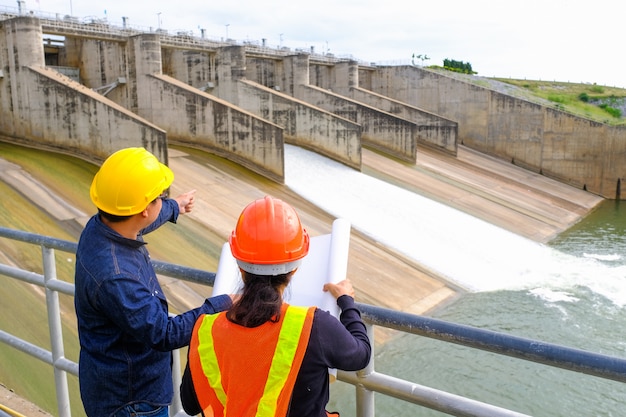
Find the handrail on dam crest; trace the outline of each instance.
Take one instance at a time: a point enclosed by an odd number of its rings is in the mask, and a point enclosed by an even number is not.
[[[367,324],[369,334],[373,341],[374,325],[410,334],[427,337],[556,367],[620,382],[626,382],[626,360],[618,358],[523,338],[365,304],[357,303]],[[41,246],[43,274],[0,263],[0,276],[14,279],[43,287],[45,291],[51,346],[51,351],[47,350],[0,329],[0,342],[19,350],[53,366],[58,414],[59,417],[71,417],[67,373],[78,376],[78,364],[66,358],[64,352],[59,294],[74,296],[74,284],[57,279],[56,275],[55,250],[75,254],[76,243],[7,228],[0,227],[0,238]],[[456,416],[525,416],[520,413],[428,387],[378,372],[376,372],[373,359],[366,368],[357,372],[338,371],[337,379],[355,386],[356,415],[360,417],[375,417],[374,396],[377,393]],[[186,281],[212,286],[215,278],[214,273],[169,263],[152,261],[158,274]],[[176,394],[170,410],[170,416],[186,417],[179,399]],[[181,377],[180,355],[174,353],[174,387],[179,386]]]
[[[32,16],[41,20],[44,33],[61,36],[68,35],[92,37],[97,36],[104,39],[111,39],[124,40],[130,36],[148,33],[159,34],[162,45],[190,49],[196,48],[213,49],[229,45],[242,45],[246,48],[246,52],[252,54],[283,57],[293,54],[294,51],[287,47],[269,47],[262,43],[247,40],[242,42],[232,39],[222,39],[206,37],[202,29],[199,37],[192,31],[175,31],[171,33],[167,30],[162,28],[146,27],[128,24],[126,20],[122,22],[121,26],[110,22],[106,19],[100,19],[89,17],[83,19],[73,16],[48,13],[35,10],[23,10],[4,6],[0,6],[0,21],[22,16]],[[331,63],[335,63],[347,60],[357,60],[351,56],[337,56],[329,54],[323,54],[307,51],[313,61]],[[360,62],[364,65],[369,65],[372,63]]]

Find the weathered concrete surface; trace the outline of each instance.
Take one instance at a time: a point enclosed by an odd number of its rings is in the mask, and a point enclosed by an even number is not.
[[[12,388],[0,383],[0,404],[4,406],[1,410],[9,415],[31,417],[53,417],[52,415],[44,411],[34,404],[26,400],[14,392]]]
[[[218,84],[214,91],[216,95],[244,109],[284,128],[284,138],[286,142],[308,148],[353,168],[361,170],[361,125],[286,94],[276,88],[271,88],[245,78],[247,63],[245,48],[238,46],[221,48],[218,52]]]
[[[361,170],[361,126],[351,120],[338,116],[308,103],[248,80],[240,80],[237,87],[241,98],[238,102],[241,107],[257,114],[264,119],[269,120],[284,128],[285,142],[307,148],[344,164],[357,170]]]
[[[519,167],[496,158],[485,155],[464,146],[460,146],[456,158],[426,147],[419,149],[417,164],[411,166],[393,161],[379,154],[369,151],[364,152],[365,172],[393,182],[435,200],[534,241],[545,243],[573,225],[602,202],[603,198]]]
[[[377,148],[381,151],[408,162],[415,162],[417,147],[416,137],[418,128],[416,124],[345,97],[314,86],[306,86],[298,89],[298,98],[306,102],[361,125],[361,140],[362,144]]]
[[[168,131],[168,142],[183,144],[205,150],[219,155],[278,182],[284,182],[284,155],[283,128],[216,97],[201,91],[168,76],[156,74],[144,82],[150,84],[154,98],[151,103],[149,118]]]
[[[331,91],[352,100],[361,106],[356,108],[368,112],[356,120],[364,126],[363,140],[369,146],[391,155],[405,160],[408,154],[410,163],[415,161],[415,149],[419,144],[428,146],[455,154],[457,145],[457,133],[458,127],[456,122],[407,104],[359,87],[359,67],[355,61],[337,63],[331,67],[329,76],[332,81],[326,89],[320,86],[327,83],[315,76],[316,86],[322,91]],[[410,144],[402,140],[402,134],[398,135],[397,121],[388,119],[390,115],[411,122],[416,128],[411,139]],[[307,77],[307,83],[300,82],[295,85],[310,85],[310,71],[309,59],[297,58],[302,62],[298,67]],[[376,109],[379,113],[372,113],[372,109]],[[332,101],[332,97],[330,100],[321,100],[321,102]],[[366,124],[366,120],[374,120]]]
[[[167,160],[164,128],[159,130],[154,114],[164,112],[152,106],[164,104],[149,77],[162,74],[163,68],[170,69],[193,87],[214,89],[214,95],[284,129],[284,140],[309,148],[359,169],[361,162],[360,140],[383,151],[382,143],[391,142],[391,150],[402,149],[412,156],[410,136],[417,136],[419,145],[424,142],[453,153],[460,144],[607,198],[626,198],[620,185],[626,175],[626,128],[608,126],[435,72],[412,66],[390,67],[359,67],[356,63],[330,60],[306,65],[306,53],[289,59],[282,51],[257,51],[249,57],[246,45],[209,46],[193,44],[193,56],[177,65],[176,58],[184,55],[186,46],[156,34],[105,36],[94,31],[79,35],[86,43],[70,40],[64,55],[68,62],[81,62],[81,79],[94,89],[123,78],[127,82],[109,94],[130,113],[112,111],[104,98],[98,100],[65,82],[67,89],[29,72],[44,66],[40,25],[34,17],[21,17],[1,21],[0,61],[4,75],[0,80],[0,108],[3,114],[0,124],[0,133],[26,143],[41,143],[58,149],[61,142],[66,151],[82,156],[93,152],[93,159],[101,159],[117,148],[137,143],[147,147],[162,159]],[[327,111],[278,91],[295,92],[310,85],[335,92],[377,110],[362,116],[359,123],[334,115],[333,111],[351,113],[354,109],[338,101],[336,95],[328,95]],[[418,132],[409,133],[409,126],[381,117],[385,112],[418,125]],[[227,124],[222,131],[237,130],[227,116],[219,120]],[[188,121],[198,117],[196,105],[191,105]],[[178,52],[169,51],[164,66],[163,49],[178,48]],[[280,160],[280,156],[271,155],[268,164]],[[69,37],[79,37],[77,28],[76,33],[60,32]],[[40,120],[34,124],[30,105]],[[280,172],[280,167],[272,167],[268,172]],[[136,124],[143,118],[153,122]],[[8,51],[17,51],[17,58],[11,55]],[[234,151],[235,159],[242,157]]]
[[[273,180],[280,182],[284,181],[283,138],[283,129],[227,102],[162,73],[163,64],[162,49],[159,34],[143,34],[128,37],[125,42],[108,41],[86,38],[71,38],[66,45],[68,65],[77,65],[80,70],[82,83],[95,89],[102,83],[113,82],[123,76],[127,83],[111,90],[108,95],[120,105],[136,113],[167,131],[168,141],[197,147],[227,158]],[[183,56],[179,53],[169,53],[167,68],[182,76],[182,70],[172,60]]]
[[[361,128],[361,140],[363,144],[367,144],[393,156],[409,162],[415,162],[417,142],[416,138],[417,126],[413,123],[354,100],[345,95],[337,94],[329,89],[325,89],[309,84],[309,54],[300,54],[284,58],[288,92],[296,98],[359,124]],[[354,74],[358,76],[357,66],[355,62],[336,65],[337,78],[342,74]],[[355,81],[337,79],[337,87],[345,86],[347,91]],[[339,71],[338,68],[348,68],[344,71]]]
[[[37,18],[23,17],[0,22],[0,61],[4,76],[0,80],[0,132],[15,142],[30,146],[45,147],[77,156],[95,162],[100,162],[114,151],[126,146],[143,146],[155,154],[160,160],[167,162],[166,132],[134,113],[55,71],[45,68],[43,49],[41,43],[41,27]],[[10,50],[16,56],[8,56]]]
[[[624,194],[618,195],[619,186],[626,176],[626,127],[610,126],[580,117],[546,106],[534,103],[435,72],[411,66],[384,67],[360,71],[361,87],[429,111],[458,122],[458,142],[483,153],[492,155],[576,187],[607,198],[626,198]]]
[[[458,123],[418,108],[355,86],[349,92],[349,96],[357,101],[368,105],[414,123],[417,127],[416,136],[416,145],[426,146],[456,155],[458,138]]]

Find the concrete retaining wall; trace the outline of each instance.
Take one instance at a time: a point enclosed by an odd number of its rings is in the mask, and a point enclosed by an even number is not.
[[[342,118],[287,95],[247,80],[240,80],[238,90],[241,97],[240,106],[259,116],[284,128],[284,136],[286,142],[312,150],[358,170],[361,170],[361,126],[347,119]]]
[[[143,146],[152,152],[161,160],[167,163],[167,148],[165,131],[78,83],[52,70],[45,69],[41,28],[38,19],[30,17],[22,17],[0,22],[0,62],[3,76],[0,80],[0,131],[4,136],[12,138],[13,142],[71,153],[87,160],[99,163],[114,151],[126,146]],[[10,58],[7,51],[11,51],[16,55]]]
[[[158,34],[142,34],[128,37],[125,42],[105,41],[87,38],[70,38],[66,43],[67,65],[79,65],[82,83],[93,88],[113,82],[123,77],[126,83],[111,90],[108,95],[120,105],[131,110],[166,131],[168,141],[183,144],[214,153],[278,182],[284,182],[283,132],[280,127],[240,109],[233,105],[189,85],[193,83],[206,88],[211,79],[215,79],[214,67],[215,53],[191,53],[186,55],[184,50],[163,48]],[[163,68],[182,78],[184,82],[162,74]]]
[[[166,48],[162,48],[162,72],[184,83],[199,89],[203,91],[211,93],[217,82],[217,78],[216,69],[217,65],[216,60],[216,53],[205,51],[190,50]]]
[[[393,115],[414,123],[416,127],[415,139],[420,144],[428,146],[451,154],[456,155],[457,149],[458,123],[440,116],[392,99],[361,88],[352,88],[349,95],[359,102],[366,103],[370,106],[387,112]]]
[[[277,182],[284,182],[284,154],[283,129],[277,125],[260,118],[218,98],[202,92],[168,76],[155,74],[149,80],[150,87],[154,93],[158,94],[158,101],[152,101],[151,117],[167,130],[169,141],[183,144],[208,151],[230,160]]]
[[[610,126],[566,113],[550,107],[530,102],[430,71],[415,67],[384,67],[362,72],[362,86],[378,93],[429,111],[458,122],[458,136],[460,143],[477,150],[510,161],[515,164],[602,196],[608,198],[624,198],[617,194],[618,185],[626,176],[626,128]]]
[[[415,150],[418,143],[449,153],[456,155],[457,149],[457,132],[458,126],[456,122],[407,104],[359,87],[359,82],[361,75],[356,61],[350,61],[338,63],[332,66],[318,64],[310,66],[307,58],[305,68],[304,64],[299,64],[300,72],[306,71],[307,81],[327,92],[332,101],[337,101],[336,97],[350,98],[353,102],[358,103],[357,108],[361,108],[369,114],[356,120],[364,126],[364,140],[371,146],[383,152],[402,159],[415,162]],[[389,118],[390,116],[414,124],[410,145],[397,137],[402,135],[398,129],[398,121]],[[338,111],[331,109],[332,105],[320,99],[318,105],[334,113]],[[370,124],[364,121],[373,118]],[[382,119],[382,123],[374,119]],[[372,113],[375,108],[378,112]]]
[[[284,73],[284,60],[270,57],[249,57],[244,54],[245,58],[245,66],[244,75],[246,79],[255,81],[259,84],[277,91],[282,91],[291,94],[289,91],[289,83],[286,81]]]
[[[112,84],[122,78],[127,82],[132,82],[129,75],[127,42],[118,42],[95,39],[66,37],[65,42],[63,64],[68,67],[79,68],[80,83],[92,89],[97,89]],[[129,88],[122,84],[122,87],[114,88],[107,94],[107,98],[128,108],[128,95]]]
[[[357,123],[361,126],[361,140],[363,144],[405,161],[415,163],[417,151],[417,125],[411,122],[342,96],[314,86],[307,86],[298,90],[299,99],[318,107],[322,108],[334,114]]]
[[[338,116],[284,93],[281,88],[271,88],[247,79],[245,75],[249,73],[245,48],[238,46],[222,47],[218,52],[218,84],[215,90],[217,96],[279,126],[284,129],[284,140],[289,143],[307,148],[358,170],[361,170],[361,126],[347,119]],[[293,91],[297,75],[290,71],[287,75],[284,63],[280,71],[283,77],[283,85],[289,85],[288,91]],[[255,60],[255,67],[261,65],[259,60]],[[272,63],[272,71],[277,70]]]

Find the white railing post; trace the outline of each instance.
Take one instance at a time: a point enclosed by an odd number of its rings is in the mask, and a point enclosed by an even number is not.
[[[173,357],[172,366],[172,371],[173,387],[174,393],[171,406],[169,412],[170,417],[176,416],[183,412],[182,402],[180,396],[180,385],[182,381],[181,361],[180,357],[181,349],[177,349],[172,352]]]
[[[375,417],[375,393],[361,385],[356,385],[356,417]],[[374,326],[366,322],[367,331],[371,347],[371,358],[369,363],[364,369],[357,372],[356,374],[358,378],[365,378],[369,375],[374,372],[374,355],[375,357],[374,347],[375,343],[374,338]]]
[[[62,332],[62,327],[58,292],[49,288],[48,283],[57,279],[54,249],[42,246],[43,264],[44,269],[43,274],[44,276],[48,321],[50,336],[51,349],[56,391],[57,405],[59,417],[71,417],[67,373],[58,367],[58,361],[64,359],[64,350]]]

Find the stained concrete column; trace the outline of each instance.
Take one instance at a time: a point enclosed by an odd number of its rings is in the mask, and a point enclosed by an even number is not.
[[[42,32],[39,19],[29,16],[24,16],[11,19],[0,21],[0,69],[2,73],[0,80],[0,113],[8,117],[0,117],[0,130],[8,135],[21,135],[31,130],[30,110],[32,97],[28,94],[33,87],[28,81],[29,71],[24,70],[28,67],[35,67],[44,68],[45,60],[42,42]]]
[[[217,52],[217,87],[215,93],[219,97],[236,105],[239,105],[237,82],[245,77],[246,67],[245,47],[235,45],[219,48]]]
[[[297,98],[301,98],[302,94],[300,92],[301,87],[309,86],[309,59],[310,55],[305,53],[289,56],[284,58],[285,81],[286,85],[285,92]]]
[[[158,88],[154,88],[154,79],[150,78],[150,75],[162,73],[162,63],[160,38],[158,34],[142,34],[136,36],[130,37],[128,43],[128,68],[129,76],[127,88],[130,89],[131,110],[143,117],[154,122],[152,115],[152,108],[155,103],[160,101],[159,97],[153,97],[154,94],[158,94]]]
[[[14,72],[20,71],[21,67],[34,66],[45,67],[45,61],[42,42],[42,31],[40,22],[38,18],[27,16],[7,20],[3,23],[6,39],[7,51],[14,53],[16,58],[9,60],[9,71]]]
[[[349,96],[349,92],[351,88],[358,87],[359,83],[358,74],[358,63],[353,60],[335,64],[334,69],[334,82],[333,91],[343,95]]]

